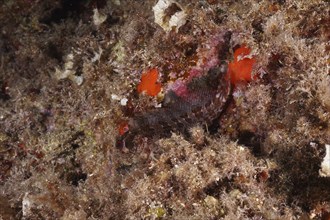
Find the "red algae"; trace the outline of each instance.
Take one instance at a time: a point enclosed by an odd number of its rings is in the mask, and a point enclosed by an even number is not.
[[[182,98],[187,98],[191,95],[187,86],[190,83],[198,78],[204,76],[212,69],[219,66],[222,60],[227,60],[228,49],[229,51],[228,45],[230,45],[230,41],[232,33],[229,31],[224,32],[220,32],[216,33],[212,36],[196,49],[196,53],[193,57],[193,62],[190,62],[191,65],[186,67],[185,70],[180,70],[184,73],[183,75],[179,73],[179,68],[172,68],[174,73],[170,73],[176,76],[180,76],[175,78],[171,82],[167,84],[165,91],[172,91],[178,96]]]
[[[228,66],[228,71],[227,73],[230,78],[232,84],[236,84],[239,82],[249,82],[254,79],[256,79],[256,76],[252,76],[252,71],[254,63],[255,65],[256,59],[254,58],[246,58],[250,53],[251,52],[250,48],[249,48],[244,45],[235,50],[234,55],[234,61],[229,63]]]
[[[151,69],[142,74],[141,80],[137,88],[138,92],[140,93],[144,92],[148,95],[151,96],[155,96],[160,92],[161,88],[161,84],[158,82],[157,82],[159,74],[158,70],[156,68],[152,68],[154,69]]]

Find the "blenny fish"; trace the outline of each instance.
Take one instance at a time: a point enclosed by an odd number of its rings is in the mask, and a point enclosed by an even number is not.
[[[130,119],[129,119],[127,132],[120,136],[117,140],[117,146],[126,146],[128,142],[130,144],[136,135],[140,135],[148,137],[158,136],[162,137],[170,135],[173,132],[187,133],[188,129],[198,124],[210,126],[211,124],[221,116],[231,98],[233,87],[227,75],[227,56],[229,48],[229,44],[231,33],[224,34],[224,40],[219,46],[219,58],[220,64],[210,69],[206,73],[201,76],[193,78],[186,83],[187,93],[185,96],[180,96],[171,90],[166,93],[161,108],[157,108],[144,113],[139,114]]]

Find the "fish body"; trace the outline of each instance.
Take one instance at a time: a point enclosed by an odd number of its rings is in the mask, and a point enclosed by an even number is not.
[[[187,130],[195,125],[200,124],[210,126],[214,120],[218,119],[226,108],[230,100],[233,88],[227,73],[227,69],[228,65],[226,61],[228,56],[231,36],[231,32],[228,32],[223,35],[222,41],[218,44],[218,59],[220,64],[211,68],[204,74],[200,76],[191,78],[185,83],[185,94],[177,93],[173,90],[168,91],[165,96],[162,107],[138,114],[131,118],[128,123],[129,130],[117,139],[117,143],[131,142],[136,135],[165,137],[173,132],[181,132],[186,133]]]
[[[164,99],[165,101],[164,106],[144,113],[139,114],[129,120],[128,125],[129,131],[120,137],[120,141],[128,141],[133,139],[137,134],[145,136],[166,136],[174,132],[185,132],[194,125],[201,124],[209,126],[215,120],[219,118],[226,107],[230,99],[232,91],[232,85],[226,78],[226,68],[214,68],[216,69],[211,69],[205,77],[200,77],[188,84],[189,94],[185,97],[180,97],[175,94],[175,92],[169,91]]]

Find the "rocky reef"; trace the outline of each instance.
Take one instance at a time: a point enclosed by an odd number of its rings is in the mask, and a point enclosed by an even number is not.
[[[225,0],[150,0],[142,1],[120,0],[2,0],[0,8],[0,218],[8,219],[330,219],[330,213],[330,125],[330,44],[330,3],[326,0],[249,0],[245,1]]]

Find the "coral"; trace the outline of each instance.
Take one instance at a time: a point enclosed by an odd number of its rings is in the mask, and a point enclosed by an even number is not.
[[[95,26],[99,26],[100,25],[104,22],[106,21],[107,17],[108,16],[100,14],[97,8],[96,7],[93,11],[94,15],[93,13],[93,22]]]
[[[329,177],[330,175],[330,145],[325,145],[326,149],[326,154],[321,164],[321,169],[319,171],[319,175],[323,177]]]
[[[78,85],[81,85],[83,81],[83,77],[81,76],[77,76],[76,77],[75,72],[73,69],[73,64],[74,66],[73,59],[74,59],[73,54],[68,54],[70,55],[67,55],[64,66],[65,67],[61,70],[57,68],[55,70],[55,74],[54,74],[56,79],[61,80],[59,79],[64,79],[68,78],[70,79]]]
[[[178,32],[179,28],[186,23],[186,19],[187,15],[185,11],[179,5],[177,2],[170,0],[159,0],[155,6],[153,8],[155,20],[155,24],[156,23],[162,27],[167,33],[173,29],[171,28],[175,28],[176,32]]]

